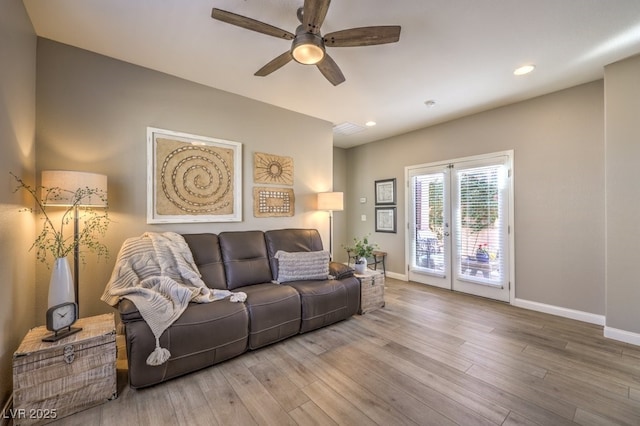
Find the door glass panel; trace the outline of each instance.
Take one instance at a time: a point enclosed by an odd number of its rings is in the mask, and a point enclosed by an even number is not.
[[[444,274],[445,270],[444,247],[444,173],[433,173],[433,174],[414,176],[413,181],[415,199],[414,226],[415,231],[413,244],[415,248],[413,262],[415,267],[437,274]]]
[[[483,284],[503,286],[503,267],[505,231],[503,212],[505,207],[502,192],[504,185],[504,167],[498,165],[461,170],[457,171],[456,241],[457,269],[458,278]]]

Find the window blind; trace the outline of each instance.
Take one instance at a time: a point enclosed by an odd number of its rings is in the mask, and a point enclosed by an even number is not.
[[[458,170],[456,172],[457,193],[455,210],[456,244],[455,243],[459,278],[475,281],[492,285],[503,285],[505,280],[504,273],[504,245],[507,240],[503,226],[504,214],[504,205],[502,193],[505,168],[501,165],[488,166]]]

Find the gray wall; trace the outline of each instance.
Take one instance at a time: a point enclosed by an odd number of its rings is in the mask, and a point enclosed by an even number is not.
[[[33,215],[19,210],[26,207],[33,207],[33,202],[22,192],[14,193],[15,182],[8,172],[12,172],[33,185],[35,176],[35,113],[36,37],[22,2],[17,0],[0,1],[0,145],[2,153],[0,157],[0,251],[0,300],[2,304],[0,311],[0,409],[10,397],[12,386],[12,356],[28,329],[35,325],[34,292],[34,255],[28,251],[34,236],[35,223]]]
[[[37,170],[56,169],[86,170],[108,175],[110,215],[114,221],[108,232],[106,240],[112,255],[108,262],[87,261],[89,266],[80,269],[80,304],[82,317],[108,311],[109,307],[99,300],[114,264],[116,255],[124,239],[147,231],[208,232],[289,227],[317,227],[323,232],[323,241],[328,244],[328,221],[325,213],[316,211],[316,193],[332,190],[332,127],[330,123],[92,53],[44,39],[39,39],[37,73]],[[223,223],[146,225],[146,130],[147,126],[230,140],[243,143],[243,223]],[[295,217],[259,219],[253,218],[253,152],[263,152],[294,157]],[[37,319],[41,324],[44,318],[49,272],[45,267],[39,267],[37,278]]]
[[[406,275],[405,242],[405,200],[404,167],[408,166],[506,150],[514,150],[515,214],[515,249],[516,297],[523,299],[601,315],[605,314],[604,289],[604,137],[603,80],[496,109],[348,150],[348,197],[346,201],[348,212],[348,238],[370,234],[381,249],[388,252],[387,270]],[[396,177],[398,185],[398,234],[374,233],[374,180]],[[359,203],[359,197],[366,197],[366,204]],[[361,214],[367,215],[367,222],[361,222]]]
[[[638,258],[640,235],[640,183],[640,56],[636,56],[605,67],[606,137],[606,193],[607,197],[606,220],[607,243],[606,248],[606,327],[640,334],[640,281],[638,277]]]

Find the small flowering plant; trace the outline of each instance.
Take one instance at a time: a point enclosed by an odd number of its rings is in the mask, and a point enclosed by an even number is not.
[[[84,201],[96,197],[106,205],[106,194],[94,188],[85,187],[78,189],[74,192],[57,187],[48,188],[42,187],[40,191],[26,183],[20,178],[10,172],[18,184],[14,191],[26,190],[36,202],[36,208],[28,208],[23,210],[41,214],[43,221],[42,229],[29,250],[35,249],[37,259],[46,264],[50,254],[54,259],[67,257],[77,247],[82,246],[99,257],[108,257],[108,249],[101,239],[105,234],[111,221],[106,207],[97,209],[86,207],[80,208]],[[47,209],[47,204],[57,200],[69,200],[69,206],[65,204],[63,213],[58,226],[55,225],[51,216]],[[77,236],[73,233],[65,236],[65,229],[72,228],[76,211],[82,224],[78,231]],[[80,259],[85,262],[84,253],[80,250]]]

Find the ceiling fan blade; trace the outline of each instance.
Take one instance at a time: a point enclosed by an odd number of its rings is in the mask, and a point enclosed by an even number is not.
[[[306,31],[315,34],[320,33],[320,28],[326,16],[330,4],[330,0],[305,0],[304,4],[302,24]]]
[[[214,19],[257,32],[284,39],[293,40],[295,35],[287,31],[265,23],[253,19],[215,8],[213,7],[211,17]]]
[[[331,82],[335,87],[345,81],[345,77],[340,69],[333,59],[325,52],[323,60],[316,64],[318,68],[325,78]]]
[[[401,26],[373,26],[371,27],[364,27],[348,29],[326,34],[324,40],[326,46],[337,47],[351,47],[375,45],[393,43],[399,41]]]
[[[286,52],[282,54],[275,58],[264,66],[253,75],[257,76],[266,76],[275,71],[285,65],[293,59],[290,51],[286,51]]]

